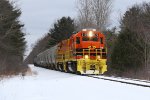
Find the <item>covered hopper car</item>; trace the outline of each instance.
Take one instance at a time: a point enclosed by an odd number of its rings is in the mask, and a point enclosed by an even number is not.
[[[84,29],[79,32],[75,34],[74,34],[68,39],[61,42],[45,51],[37,55],[37,56],[34,60],[34,65],[43,67],[55,70],[57,70],[65,72],[69,72],[79,74],[103,74],[107,69],[106,61],[107,61],[106,57],[107,51],[105,44],[105,37],[102,33],[97,31],[94,29]]]

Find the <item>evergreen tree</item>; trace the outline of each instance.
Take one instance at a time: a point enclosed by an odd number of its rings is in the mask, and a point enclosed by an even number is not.
[[[56,23],[55,21],[53,28],[50,29],[49,34],[50,35],[52,39],[49,41],[49,45],[54,45],[59,42],[63,40],[67,39],[72,35],[75,30],[74,20],[69,17],[62,17],[59,21],[58,19]]]
[[[0,0],[0,56],[1,54],[0,61],[0,72],[4,72],[13,71],[15,72],[15,70],[22,68],[23,58],[25,50],[25,46],[26,44],[24,36],[25,36],[25,33],[22,32],[22,29],[24,25],[20,23],[19,18],[20,14],[21,16],[21,10],[16,7],[12,6],[15,4],[9,2],[8,0]]]
[[[32,52],[31,52],[27,58],[26,57],[25,63],[33,63],[35,57],[41,52],[42,52],[47,49],[56,44],[65,39],[67,39],[72,35],[75,30],[74,20],[69,17],[62,17],[61,19],[57,20],[58,21],[54,23],[53,28],[50,28],[49,33],[47,34],[37,42],[33,48]]]
[[[55,22],[53,28],[50,29],[48,34],[47,34],[38,41],[37,42],[33,48],[33,49],[27,58],[26,57],[25,63],[33,63],[35,57],[41,52],[42,52],[47,49],[61,41],[65,39],[67,39],[72,35],[75,30],[74,20],[73,20],[69,17],[63,17],[60,19],[56,21],[58,22]]]
[[[132,71],[132,76],[137,76],[137,73],[140,73],[139,75],[141,75],[145,73],[148,72],[148,67],[150,64],[150,42],[150,28],[149,24],[150,20],[150,13],[149,15],[150,7],[150,3],[143,3],[145,4],[136,5],[131,8],[125,13],[121,22],[121,30],[118,39],[116,43],[111,57],[112,57],[112,65],[111,67],[115,69],[121,73],[126,73],[126,74],[130,71]],[[141,73],[142,72],[142,74]]]
[[[116,27],[115,27],[111,29],[107,29],[107,30],[103,32],[106,38],[106,42],[107,52],[107,65],[109,70],[111,63],[111,56],[115,43],[117,39]],[[108,71],[108,73],[109,73],[109,72]]]
[[[134,70],[139,67],[141,67],[142,63],[141,60],[144,59],[140,56],[143,55],[141,47],[138,44],[138,43],[134,37],[135,34],[129,30],[127,29],[125,30],[119,34],[118,39],[115,45],[112,55],[112,63],[111,61],[113,68],[114,68],[120,72],[120,71],[123,72],[129,69],[134,69]]]

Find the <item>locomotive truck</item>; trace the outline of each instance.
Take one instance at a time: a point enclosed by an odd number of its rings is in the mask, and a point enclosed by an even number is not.
[[[62,41],[56,45],[39,54],[38,54],[34,60],[34,64],[35,66],[39,66],[47,68],[54,70],[79,74],[103,74],[106,70],[107,72],[107,64],[106,66],[107,59],[106,57],[107,53],[107,49],[105,43],[105,35],[95,29],[84,29],[74,34],[68,39]]]

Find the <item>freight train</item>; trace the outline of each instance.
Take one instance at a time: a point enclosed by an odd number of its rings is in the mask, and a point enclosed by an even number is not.
[[[79,74],[95,74],[93,75],[103,74],[106,70],[107,72],[107,66],[106,61],[107,63],[107,56],[106,58],[107,53],[107,49],[105,43],[105,35],[95,29],[84,29],[72,35],[69,39],[61,41],[61,42],[56,45],[37,55],[35,59],[34,60],[34,65],[43,67],[64,72],[74,73]]]

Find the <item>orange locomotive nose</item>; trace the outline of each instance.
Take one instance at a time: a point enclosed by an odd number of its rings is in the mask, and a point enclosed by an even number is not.
[[[98,48],[102,47],[101,46],[99,42],[87,41],[86,42],[82,41],[81,44],[79,44],[77,48],[79,47],[80,48],[86,49],[84,48],[89,49],[93,49],[91,50]]]
[[[88,46],[89,49],[92,50],[96,49],[96,46]]]

